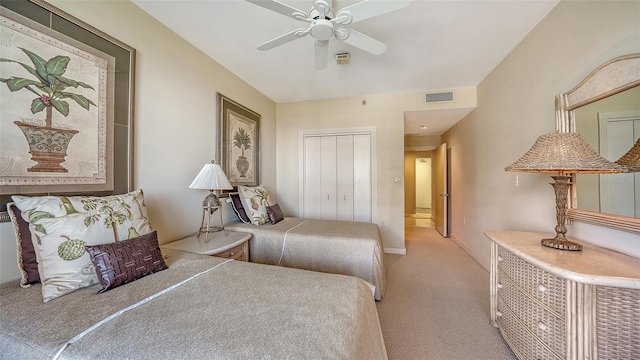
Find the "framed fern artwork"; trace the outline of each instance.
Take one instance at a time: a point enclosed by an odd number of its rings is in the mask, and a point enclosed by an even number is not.
[[[12,194],[49,194],[104,195],[125,193],[132,190],[132,134],[134,49],[42,0],[13,0],[0,3],[0,129],[0,220],[4,221],[6,205]]]
[[[259,129],[260,115],[223,95],[218,93],[217,100],[219,112],[218,117],[218,134],[219,142],[218,161],[225,172],[231,184],[235,187],[239,185],[248,186],[256,186],[260,184],[259,176],[260,172],[259,149]]]

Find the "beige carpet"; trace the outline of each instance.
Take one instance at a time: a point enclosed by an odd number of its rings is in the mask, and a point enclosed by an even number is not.
[[[500,335],[498,330],[490,325],[489,273],[476,262],[451,240],[442,238],[434,228],[408,226],[406,234],[407,256],[385,254],[388,285],[385,298],[376,303],[388,354],[390,360],[415,359],[516,359]]]

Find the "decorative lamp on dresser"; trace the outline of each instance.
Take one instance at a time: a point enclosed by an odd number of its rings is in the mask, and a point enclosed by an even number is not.
[[[541,233],[506,231],[485,231],[486,236],[491,240],[491,320],[493,325],[499,328],[504,338],[519,359],[569,359],[573,360],[640,359],[640,259],[583,243],[581,251],[562,251],[541,245],[541,240],[550,234]]]

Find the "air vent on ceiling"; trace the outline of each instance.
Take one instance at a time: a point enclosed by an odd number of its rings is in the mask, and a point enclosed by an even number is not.
[[[441,92],[439,93],[427,93],[426,96],[426,103],[443,102],[449,102],[454,100],[453,93],[454,92]]]
[[[347,64],[349,64],[350,56],[350,54],[348,53],[339,53],[337,54],[336,55],[336,60],[338,65]]]

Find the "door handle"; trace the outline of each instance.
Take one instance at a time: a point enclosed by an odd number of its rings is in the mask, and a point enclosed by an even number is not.
[[[440,194],[438,195],[442,197],[446,197],[451,196],[447,193],[442,193],[444,194]]]

